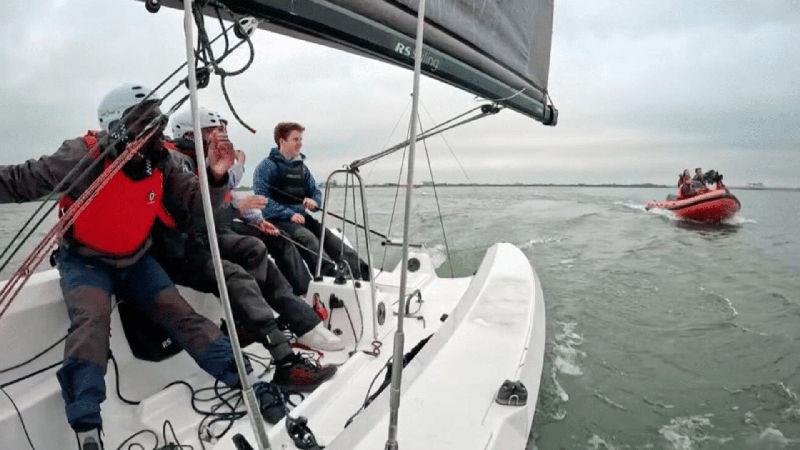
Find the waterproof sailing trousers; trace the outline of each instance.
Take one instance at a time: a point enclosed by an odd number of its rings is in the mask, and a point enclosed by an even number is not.
[[[297,224],[287,220],[273,222],[279,229],[285,232],[293,239],[308,249],[297,248],[313,274],[316,269],[317,259],[320,248],[319,238],[322,227],[320,223],[308,213],[304,213],[305,224]],[[324,245],[324,254],[339,264],[347,262],[351,269],[355,278],[369,280],[369,273],[367,264],[361,260],[353,249],[343,244],[342,240],[326,229]],[[334,265],[323,260],[321,275],[336,276]]]
[[[308,288],[311,281],[311,275],[299,251],[291,242],[280,236],[271,236],[264,233],[254,226],[246,224],[242,222],[234,221],[232,224],[232,230],[239,234],[256,237],[264,243],[270,256],[274,259],[275,264],[291,286],[294,294],[300,296],[304,296],[308,292]]]
[[[240,385],[229,340],[212,322],[195,312],[180,295],[170,279],[154,258],[146,254],[131,266],[119,268],[108,265],[94,258],[81,256],[67,248],[59,249],[58,264],[61,285],[71,324],[65,344],[64,364],[57,374],[65,404],[68,423],[78,432],[102,426],[100,405],[106,396],[104,378],[109,353],[110,319],[112,308],[111,295],[117,294],[162,327],[171,339],[185,349],[201,368],[228,386],[234,387]]]
[[[321,320],[307,303],[301,298],[294,294],[292,287],[283,274],[269,257],[265,244],[258,238],[251,236],[247,236],[227,230],[218,236],[218,240],[222,257],[236,264],[246,271],[255,281],[268,305],[280,315],[280,321],[286,324],[295,335],[301,336],[315,327]]]
[[[302,300],[293,295],[291,287],[267,256],[264,244],[256,238],[239,235],[224,229],[219,238],[223,272],[238,330],[254,337],[245,341],[257,340],[265,345],[275,360],[280,360],[292,353],[288,340],[279,329],[272,307],[279,313],[292,332],[301,335],[312,329],[320,320],[309,306]],[[163,256],[160,261],[175,282],[202,292],[219,295],[214,269],[209,250],[201,240],[192,239],[187,245],[186,252],[187,257],[183,259],[170,259]],[[244,264],[246,268],[236,262]]]

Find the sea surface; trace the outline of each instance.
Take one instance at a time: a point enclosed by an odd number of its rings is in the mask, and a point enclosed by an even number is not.
[[[413,203],[412,242],[423,244],[435,253],[441,276],[460,276],[475,272],[488,246],[497,241],[511,242],[523,250],[542,281],[547,310],[547,337],[545,367],[528,449],[716,449],[800,449],[800,191],[734,190],[744,207],[727,225],[707,226],[677,220],[667,213],[645,212],[644,202],[665,197],[669,189],[530,187],[448,187],[437,190],[451,256],[448,261],[433,189],[419,188]],[[384,234],[388,230],[395,193],[394,188],[368,188],[370,225]],[[0,206],[0,244],[4,247],[36,204]],[[401,237],[402,191],[390,236]],[[374,239],[373,255],[379,266],[386,250]],[[386,255],[387,268],[398,262],[399,250],[389,249]],[[352,196],[348,201],[348,216],[352,213]],[[8,267],[0,276],[8,278]]]

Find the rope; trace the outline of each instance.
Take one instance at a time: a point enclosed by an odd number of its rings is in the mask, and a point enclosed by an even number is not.
[[[247,43],[249,51],[248,61],[241,68],[231,71],[226,70],[220,67],[217,60],[213,58],[213,51],[205,29],[204,16],[201,8],[195,7],[193,11],[195,21],[198,31],[198,39],[199,45],[202,50],[201,54],[205,54],[208,58],[214,71],[220,78],[221,89],[229,109],[236,120],[246,129],[252,133],[256,133],[256,130],[245,122],[238,113],[231,100],[227,90],[226,81],[226,77],[239,75],[245,72],[253,64],[255,53],[255,49],[248,33],[245,32],[240,35],[244,38],[229,51],[233,51],[243,44]],[[226,48],[224,55],[228,54],[227,32],[225,32]],[[217,17],[221,24],[222,22],[221,16],[217,7]],[[233,13],[228,8],[223,5],[228,13],[235,17]]]
[[[342,220],[363,230],[367,230],[364,226],[358,223],[332,212],[326,211],[327,215]],[[266,184],[267,187],[293,199],[302,201],[303,199],[280,189],[269,184]],[[387,236],[371,229],[366,231],[368,231],[372,234],[381,238],[387,241],[391,241]],[[322,209],[318,209],[317,211],[322,211]]]
[[[7,245],[0,256],[0,261],[8,254],[7,258],[0,266],[0,273],[4,270],[22,247],[58,204],[57,202],[53,203],[21,240],[9,255],[9,251],[25,229],[43,209],[48,202],[53,199],[55,195],[61,192],[68,192],[75,188],[80,180],[88,173],[95,169],[99,163],[97,161],[109,154],[105,151],[101,158],[97,158],[88,168],[80,169],[86,161],[91,160],[91,153],[99,151],[102,142],[98,142],[94,147],[89,150],[45,198],[41,202]],[[139,104],[149,100],[152,96],[185,67],[187,63],[183,62],[142,99]],[[155,106],[159,106],[186,81],[185,77],[165,94],[159,102],[152,105],[143,115],[149,114]],[[215,37],[210,43],[216,42],[219,38],[227,33],[234,26],[232,25]],[[136,108],[131,109],[120,118],[120,122],[124,123]],[[107,149],[116,145],[121,139],[112,139],[107,145]],[[182,101],[178,102],[170,111],[174,111],[189,97],[185,97]],[[227,57],[235,48],[222,55],[221,59]],[[69,182],[69,187],[64,188]]]
[[[298,247],[316,256],[319,256],[319,254],[295,240],[282,230],[279,230],[278,236]],[[335,265],[336,263],[328,257],[323,254],[322,257],[324,261]],[[259,227],[253,224],[246,224],[260,231]]]
[[[89,204],[97,194],[122,167],[126,163],[155,135],[159,127],[149,129],[145,135],[127,146],[126,150],[107,167],[81,195],[44,237],[6,283],[0,291],[0,319],[19,292],[49,251],[74,223],[79,215]]]
[[[26,426],[25,422],[21,413],[17,405],[11,396],[2,388],[0,388],[0,392],[2,392],[11,403],[16,412],[22,427],[24,434],[31,449],[36,450],[33,444]]]
[[[13,300],[44,258],[46,254],[69,229],[82,211],[96,194],[121,167],[153,136],[155,128],[151,129],[147,136],[143,137],[156,120],[167,116],[161,116],[150,123],[141,134],[134,139],[134,143],[129,145],[123,155],[115,159],[109,166],[90,186],[38,244],[0,291],[0,318],[4,314]],[[0,271],[6,268],[12,259],[34,232],[50,214],[58,203],[53,203],[46,212],[33,226],[9,255],[8,251],[21,234],[23,229],[32,222],[35,217],[54,196],[63,189],[68,180],[77,173],[81,165],[88,159],[90,154],[105,144],[106,148],[100,156],[71,183],[66,192],[74,189],[83,178],[97,167],[111,151],[126,136],[111,132],[111,141],[107,143],[98,142],[58,184],[42,202],[4,250],[0,258],[8,254],[7,260],[0,265]],[[182,85],[188,83],[188,77],[184,77],[158,101],[152,104],[140,118],[146,117],[154,109],[159,106]],[[163,80],[141,100],[139,104],[148,101],[158,89],[162,87],[188,64],[184,61],[179,67]],[[245,39],[250,46],[251,54],[248,63],[242,68],[234,72],[221,72],[227,75],[238,75],[249,67],[254,57],[254,47],[245,33]],[[237,45],[229,49],[217,60],[212,59],[210,63],[215,67],[241,45],[245,41],[240,41]],[[203,29],[204,43],[209,49],[211,44],[227,33],[233,25],[210,41]],[[128,112],[121,117],[120,123],[124,124],[131,114],[137,108],[129,108]],[[169,112],[174,112],[189,96],[174,104]],[[89,201],[79,203],[82,198]],[[106,173],[112,174],[104,179]],[[135,151],[129,152],[134,147]]]
[[[0,374],[6,373],[16,369],[24,366],[32,362],[40,357],[55,347],[66,339],[68,335],[64,335],[64,336],[46,348],[25,361],[17,364],[0,370]]]

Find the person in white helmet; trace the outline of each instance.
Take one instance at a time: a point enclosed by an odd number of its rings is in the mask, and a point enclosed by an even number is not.
[[[303,296],[307,293],[311,278],[302,256],[295,246],[279,235],[279,230],[270,222],[264,219],[261,212],[267,201],[266,197],[258,195],[250,195],[243,192],[233,192],[232,202],[235,222],[230,227],[237,233],[257,237],[263,242],[281,273],[289,283],[295,295]],[[192,159],[190,170],[194,167],[194,156],[192,119],[189,111],[182,111],[172,118],[172,131],[176,149]],[[201,129],[209,130],[218,127],[225,130],[228,122],[218,113],[200,107]],[[229,172],[229,187],[235,189],[243,177],[244,170],[245,154],[240,150],[236,150],[236,162]]]
[[[298,338],[298,342],[320,350],[332,351],[344,349],[341,340],[323,326],[320,318],[304,300],[293,293],[293,288],[276,265],[268,256],[267,247],[257,238],[237,233],[232,229],[235,208],[224,207],[216,213],[217,235],[227,287],[233,304],[237,329],[246,331],[249,336],[242,338],[245,342],[254,340],[263,344],[274,357],[277,367],[273,382],[297,390],[310,391],[333,375],[336,366],[320,366],[301,359],[288,348],[287,340],[280,330],[270,307],[280,314],[280,319]],[[158,228],[156,252],[165,269],[176,282],[200,291],[217,294],[214,269],[210,262],[207,234],[204,227],[194,226],[187,234]],[[172,131],[175,138],[168,146],[183,159],[185,169],[194,173],[196,166],[193,125],[190,109],[176,113],[172,120]],[[206,146],[210,135],[221,130],[218,114],[201,107],[199,111],[202,140]],[[257,208],[263,207],[266,201],[265,197],[246,195],[240,201],[255,201]],[[294,251],[297,264],[303,264],[302,259],[291,244],[287,244],[288,249]],[[180,223],[184,215],[175,215]]]
[[[67,420],[75,432],[82,450],[102,450],[100,405],[106,397],[104,378],[109,352],[110,315],[112,310],[111,295],[119,295],[155,323],[192,356],[201,368],[228,386],[238,387],[239,381],[229,340],[214,323],[195,312],[181,296],[171,280],[150,253],[153,223],[176,226],[166,205],[177,206],[197,218],[203,217],[198,177],[181,169],[163,147],[161,131],[167,122],[159,109],[160,99],[149,95],[150,90],[139,84],[125,84],[110,91],[100,102],[97,115],[102,131],[90,131],[84,136],[65,141],[55,153],[17,165],[0,166],[0,203],[33,201],[54,190],[73,168],[81,164],[77,173],[61,190],[61,208],[66,210],[126,147],[126,142],[140,139],[144,131],[154,131],[137,154],[97,194],[80,214],[59,245],[57,260],[61,285],[70,320],[70,330],[65,342],[64,361],[57,375],[62,390]],[[217,132],[208,136],[208,171],[214,203],[219,206],[227,192],[227,173],[233,162],[233,148],[224,133]],[[256,382],[255,387],[265,418],[283,415],[283,406],[277,405],[280,394],[269,384]],[[90,161],[104,160],[90,169]]]

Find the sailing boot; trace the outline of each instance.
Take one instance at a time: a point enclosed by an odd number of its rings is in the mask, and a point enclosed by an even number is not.
[[[284,395],[277,386],[267,382],[260,381],[255,383],[253,387],[255,393],[259,404],[259,408],[263,418],[270,424],[275,424],[281,420],[286,414],[286,408]]]
[[[297,343],[298,343],[313,349],[325,351],[336,351],[343,350],[345,347],[341,339],[330,331],[320,322],[313,328],[306,333],[297,338]]]
[[[97,428],[93,428],[86,431],[76,432],[76,436],[78,441],[78,446],[79,450],[103,450],[104,448],[102,440],[100,434],[100,430]]]
[[[336,373],[337,367],[333,365],[321,365],[308,359],[296,354],[291,354],[285,358],[277,361],[275,373],[271,382],[284,387],[287,389],[302,392],[310,392],[314,390],[321,384],[331,378]]]
[[[302,392],[311,392],[322,383],[332,377],[336,371],[336,367],[331,365],[321,366],[295,354],[289,345],[287,337],[278,327],[276,321],[272,320],[267,325],[267,331],[264,335],[263,344],[275,361],[276,369],[272,382],[285,388]]]

